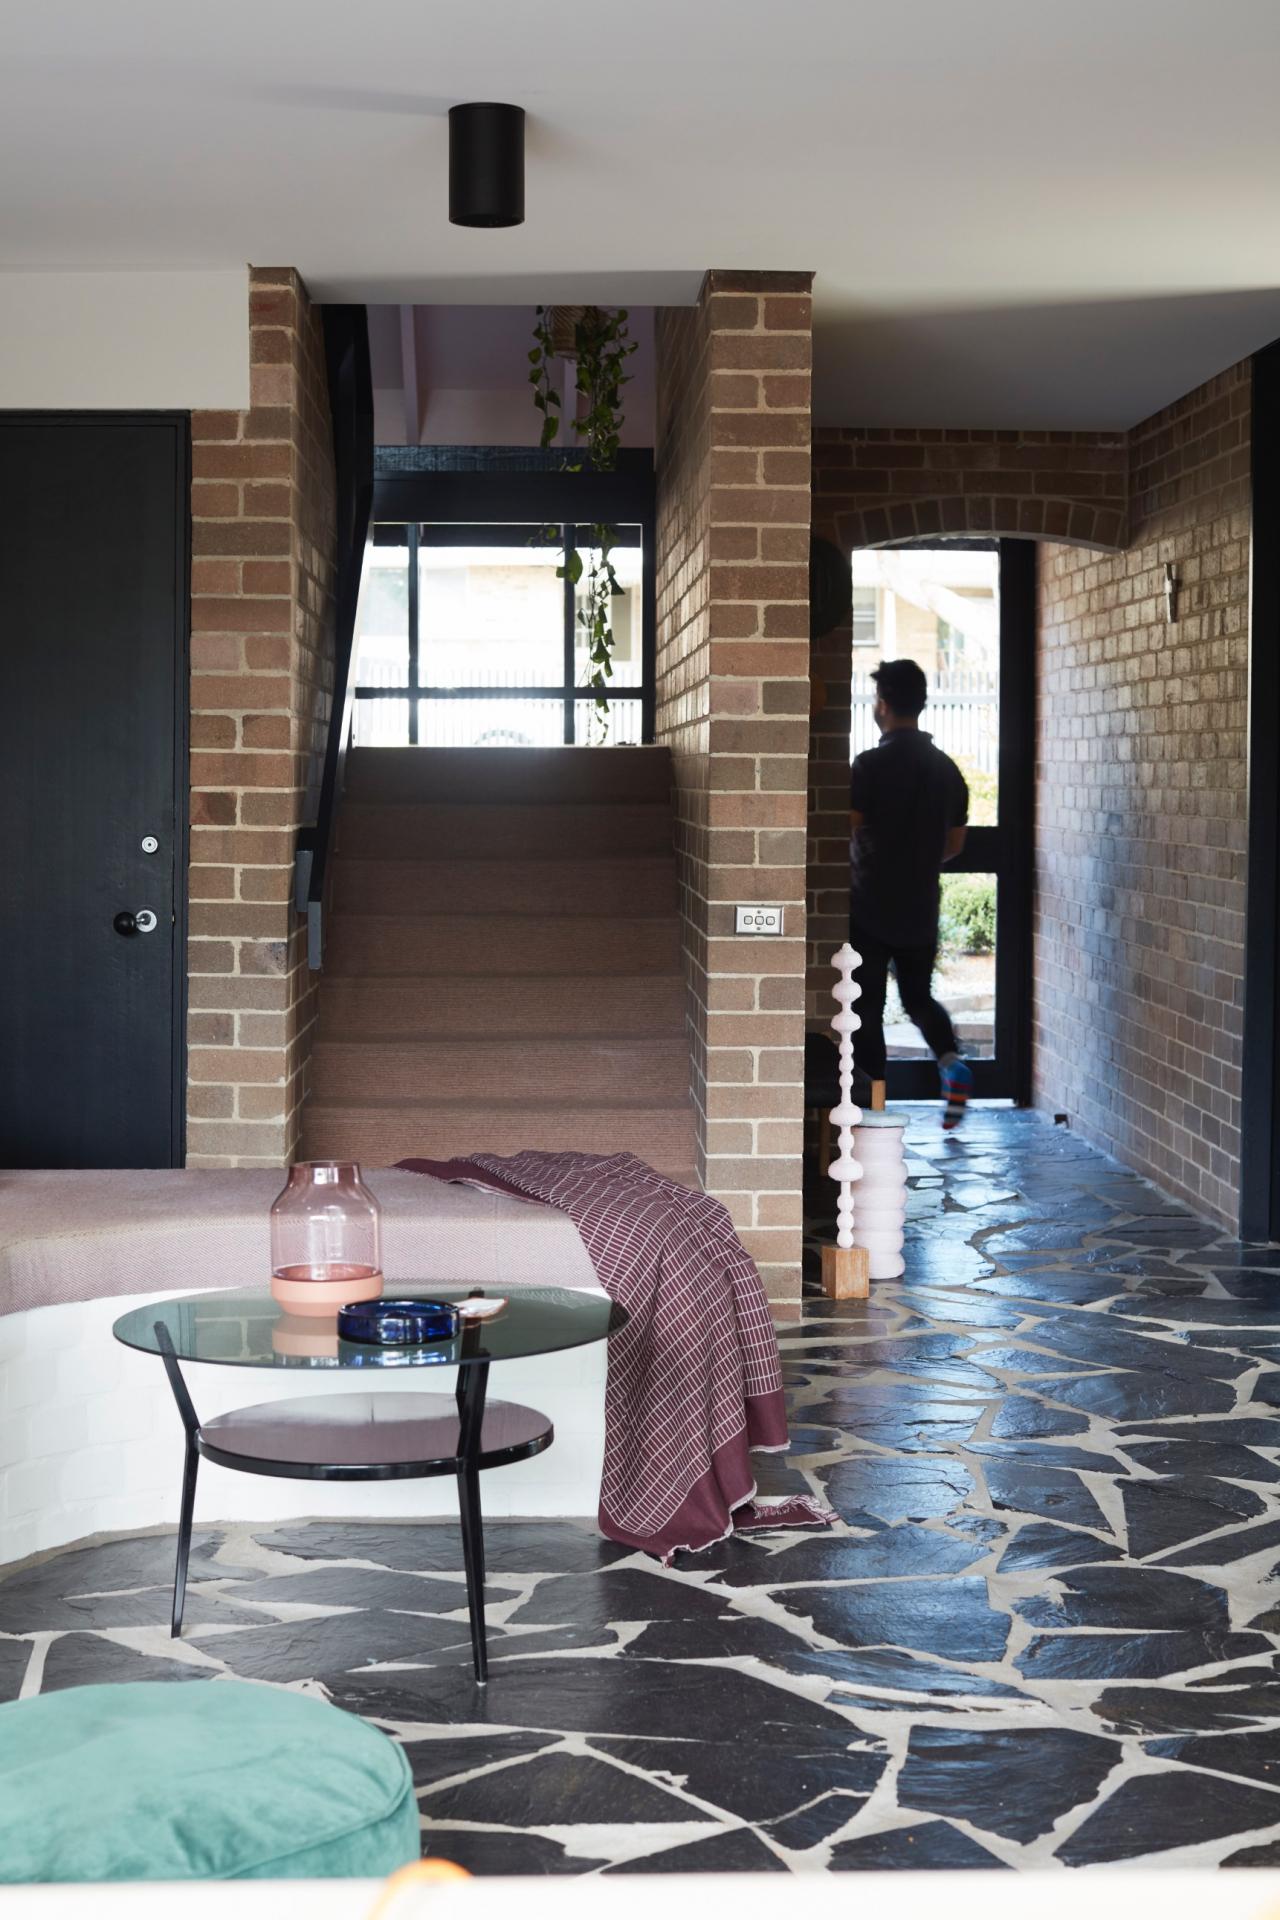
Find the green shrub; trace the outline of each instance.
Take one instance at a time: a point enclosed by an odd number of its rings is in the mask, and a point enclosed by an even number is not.
[[[996,882],[994,876],[979,874],[953,874],[943,876],[940,921],[940,945],[944,951],[953,954],[986,954],[994,951],[996,928]]]

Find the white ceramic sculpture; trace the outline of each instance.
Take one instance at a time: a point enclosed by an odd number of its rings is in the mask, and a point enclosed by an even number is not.
[[[838,1009],[831,1022],[838,1043],[840,1100],[829,1116],[838,1130],[838,1152],[828,1168],[829,1177],[836,1181],[839,1189],[837,1207],[837,1248],[848,1249],[855,1245],[853,1183],[862,1177],[863,1168],[853,1154],[854,1129],[863,1116],[852,1097],[853,1061],[853,1034],[862,1025],[859,1016],[852,1011],[853,1002],[860,996],[861,988],[852,978],[853,971],[860,963],[860,957],[847,942],[834,954],[832,963],[839,976],[832,990]]]
[[[907,1191],[903,1139],[904,1121],[890,1112],[864,1112],[855,1131],[853,1143],[863,1175],[859,1187],[852,1244],[867,1249],[870,1275],[871,1280],[891,1279],[903,1274],[905,1265],[902,1253]]]

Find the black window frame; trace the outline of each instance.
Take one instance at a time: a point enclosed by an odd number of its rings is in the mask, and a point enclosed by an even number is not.
[[[584,530],[601,523],[638,531],[642,557],[640,685],[608,688],[609,701],[641,704],[640,742],[651,745],[655,737],[655,483],[650,450],[623,450],[616,470],[606,473],[566,468],[563,455],[497,448],[457,450],[459,465],[446,464],[453,449],[379,449],[388,459],[376,460],[373,505],[375,543],[405,542],[409,549],[409,645],[407,686],[354,689],[355,699],[403,699],[409,702],[409,744],[418,745],[420,702],[451,699],[560,700],[564,745],[575,744],[578,703],[595,703],[595,689],[575,685],[575,598],[572,580],[564,580],[562,679],[552,686],[427,688],[418,684],[421,646],[418,555],[424,543],[511,544],[513,531],[523,539],[555,527],[572,551]]]

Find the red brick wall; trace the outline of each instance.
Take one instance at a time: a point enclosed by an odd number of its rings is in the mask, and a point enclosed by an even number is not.
[[[709,273],[696,307],[658,313],[657,736],[674,750],[693,1091],[699,1118],[700,1172],[706,1188],[725,1201],[774,1298],[798,1297],[800,1272],[805,823],[808,726],[807,563],[810,503],[810,275]],[[733,936],[733,902],[782,904],[786,937],[764,941]]]
[[[1069,1113],[1073,1127],[1232,1228],[1238,1216],[1240,1055],[1245,901],[1250,376],[1245,362],[1132,430],[1130,545],[1115,557],[1050,546],[1041,554],[1038,749],[1038,829],[1035,985],[1035,1082],[1037,1103]],[[1165,622],[1164,562],[1174,563],[1180,584],[1177,624]]]
[[[311,757],[322,741],[332,677],[335,513],[326,379],[319,322],[300,279],[291,270],[255,269],[251,275],[251,406],[245,413],[196,413],[193,417],[193,489],[188,1165],[201,1166],[281,1164],[293,1157],[316,1002],[313,982],[305,967],[305,933],[290,904],[293,856]]]

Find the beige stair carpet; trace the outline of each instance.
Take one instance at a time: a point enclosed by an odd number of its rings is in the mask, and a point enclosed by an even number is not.
[[[697,1185],[673,835],[670,756],[666,749],[407,749],[352,749],[336,842],[317,1027],[301,1151],[306,1158],[353,1157],[376,1167],[410,1156],[443,1157],[479,1150],[631,1151],[673,1178]]]

